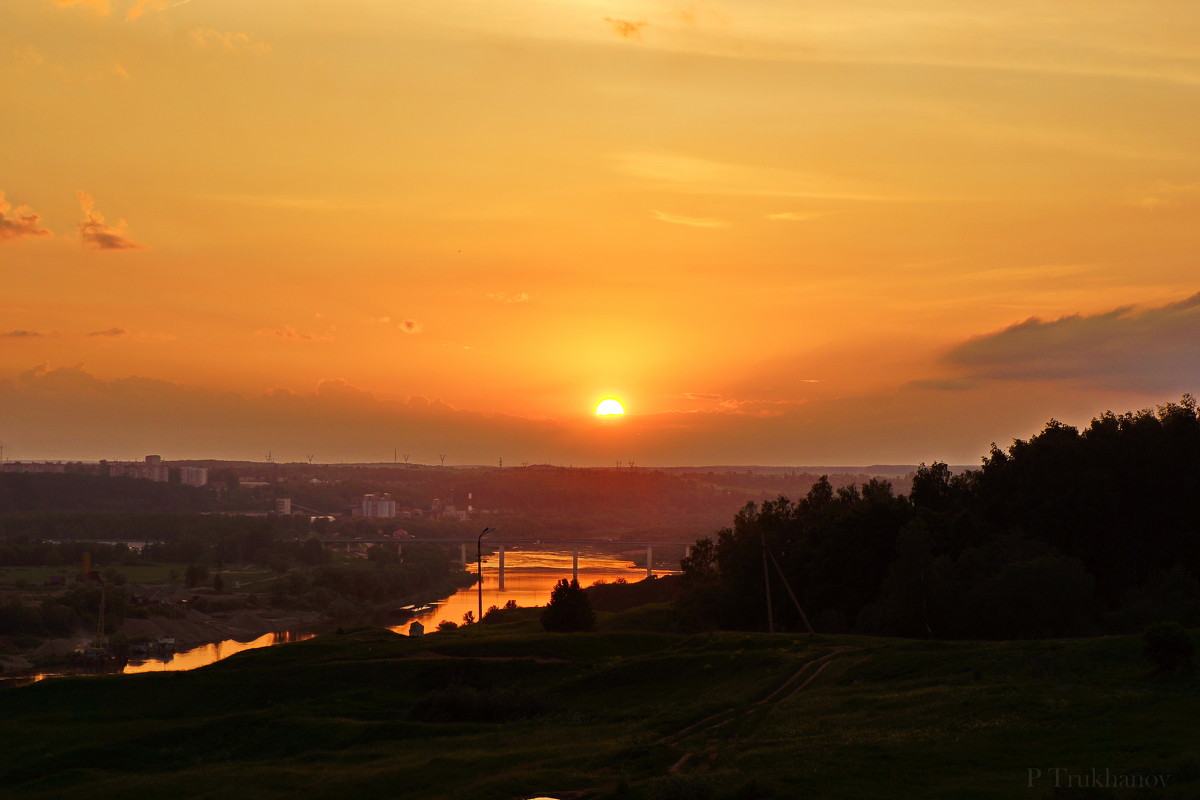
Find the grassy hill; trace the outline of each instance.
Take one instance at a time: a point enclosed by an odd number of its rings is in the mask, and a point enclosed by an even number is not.
[[[410,639],[371,628],[245,653],[196,672],[54,680],[0,693],[0,782],[5,797],[362,798],[815,798],[1200,798],[1200,684],[1194,674],[1156,676],[1142,658],[1139,637],[1000,643],[947,643],[865,638],[720,633],[689,636],[627,631],[556,635],[531,632],[517,623]],[[1078,789],[1094,768],[1102,780],[1136,782],[1167,774],[1167,789]]]

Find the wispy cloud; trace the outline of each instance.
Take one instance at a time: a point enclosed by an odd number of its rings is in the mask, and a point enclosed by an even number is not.
[[[5,198],[5,193],[0,190],[0,240],[13,240],[26,237],[44,237],[53,235],[51,231],[40,226],[40,217],[26,206],[13,207]]]
[[[652,209],[651,213],[657,219],[664,222],[692,227],[709,228],[721,228],[728,227],[729,223],[723,220],[710,218],[697,218],[668,213]]]
[[[487,298],[496,302],[510,304],[524,303],[530,301],[530,295],[525,292],[513,293],[500,292],[496,293],[487,293]]]
[[[4,332],[0,332],[0,338],[12,338],[16,339],[29,338],[35,338],[43,336],[43,334],[32,330],[18,329],[14,329]]]
[[[335,340],[333,336],[309,332],[301,332],[290,326],[286,325],[279,328],[267,329],[261,329],[256,331],[256,335],[267,337],[275,337],[287,340],[310,342],[327,342]]]
[[[92,249],[107,250],[120,250],[141,249],[145,246],[132,240],[127,233],[125,220],[119,220],[116,226],[107,225],[103,216],[96,212],[94,199],[81,189],[77,193],[84,216],[78,227],[82,243]]]
[[[627,152],[615,155],[615,165],[618,170],[657,189],[695,194],[713,194],[734,196],[849,200],[872,202],[925,201],[941,198],[894,194],[859,180],[799,171],[774,165],[764,166],[724,162],[675,153],[651,152]]]
[[[171,6],[166,0],[135,0],[135,3],[126,10],[125,19],[128,21],[134,21],[141,17],[148,11],[160,11]]]
[[[1200,182],[1180,182],[1158,181],[1137,194],[1136,204],[1152,211],[1158,211],[1183,207],[1192,208],[1200,203]]]
[[[648,23],[644,21],[640,21],[636,22],[606,17],[604,19],[621,38],[631,40],[642,41],[641,30],[646,27]]]
[[[780,212],[765,215],[767,219],[773,221],[809,221],[832,215],[837,212]]]
[[[97,337],[118,338],[126,336],[129,333],[124,328],[114,327],[109,329],[91,332],[86,335],[89,337]]]
[[[258,40],[245,33],[225,31],[208,28],[196,28],[189,31],[189,36],[193,43],[203,49],[231,52],[242,52],[257,55],[264,55],[271,52],[271,46],[262,40]]]

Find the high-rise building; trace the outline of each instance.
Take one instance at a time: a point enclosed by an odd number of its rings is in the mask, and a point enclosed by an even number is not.
[[[206,486],[208,479],[207,475],[208,471],[207,468],[185,466],[180,468],[180,481],[182,484],[196,486]]]
[[[155,455],[149,455],[145,457],[144,470],[144,477],[150,480],[158,482],[167,482],[169,479],[169,468],[162,463],[161,456]]]
[[[146,456],[144,462],[108,462],[108,470],[110,477],[126,476],[126,477],[146,479],[159,482],[167,482],[169,478],[169,468],[162,461],[159,455]]]
[[[365,494],[362,501],[362,516],[369,518],[392,518],[396,516],[396,503],[389,494]]]

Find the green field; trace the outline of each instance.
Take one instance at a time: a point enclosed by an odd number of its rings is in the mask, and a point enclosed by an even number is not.
[[[505,628],[484,626],[412,640],[373,628],[245,653],[196,672],[54,680],[0,692],[0,786],[5,797],[138,796],[273,798],[740,798],[1200,798],[1200,685],[1194,673],[1156,676],[1142,657],[1139,637],[996,643],[949,643],[867,638],[720,633],[689,636],[644,632],[547,635],[521,629],[522,622]],[[1167,789],[1066,789],[1093,770],[1135,783],[1166,775]]]

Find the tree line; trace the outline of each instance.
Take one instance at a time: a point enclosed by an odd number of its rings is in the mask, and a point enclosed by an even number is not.
[[[768,581],[771,617],[777,629],[804,630],[806,616],[816,630],[936,638],[1032,638],[1140,630],[1155,620],[1172,620],[1191,626],[1200,624],[1200,420],[1195,400],[1187,394],[1179,402],[1137,412],[1102,414],[1083,430],[1051,420],[1040,433],[1003,450],[993,445],[981,468],[954,474],[944,463],[921,464],[908,495],[897,495],[889,482],[876,480],[837,489],[822,477],[795,503],[785,497],[745,506],[718,536],[699,540],[682,563],[684,590],[677,606],[690,625],[759,630],[768,626]]]

